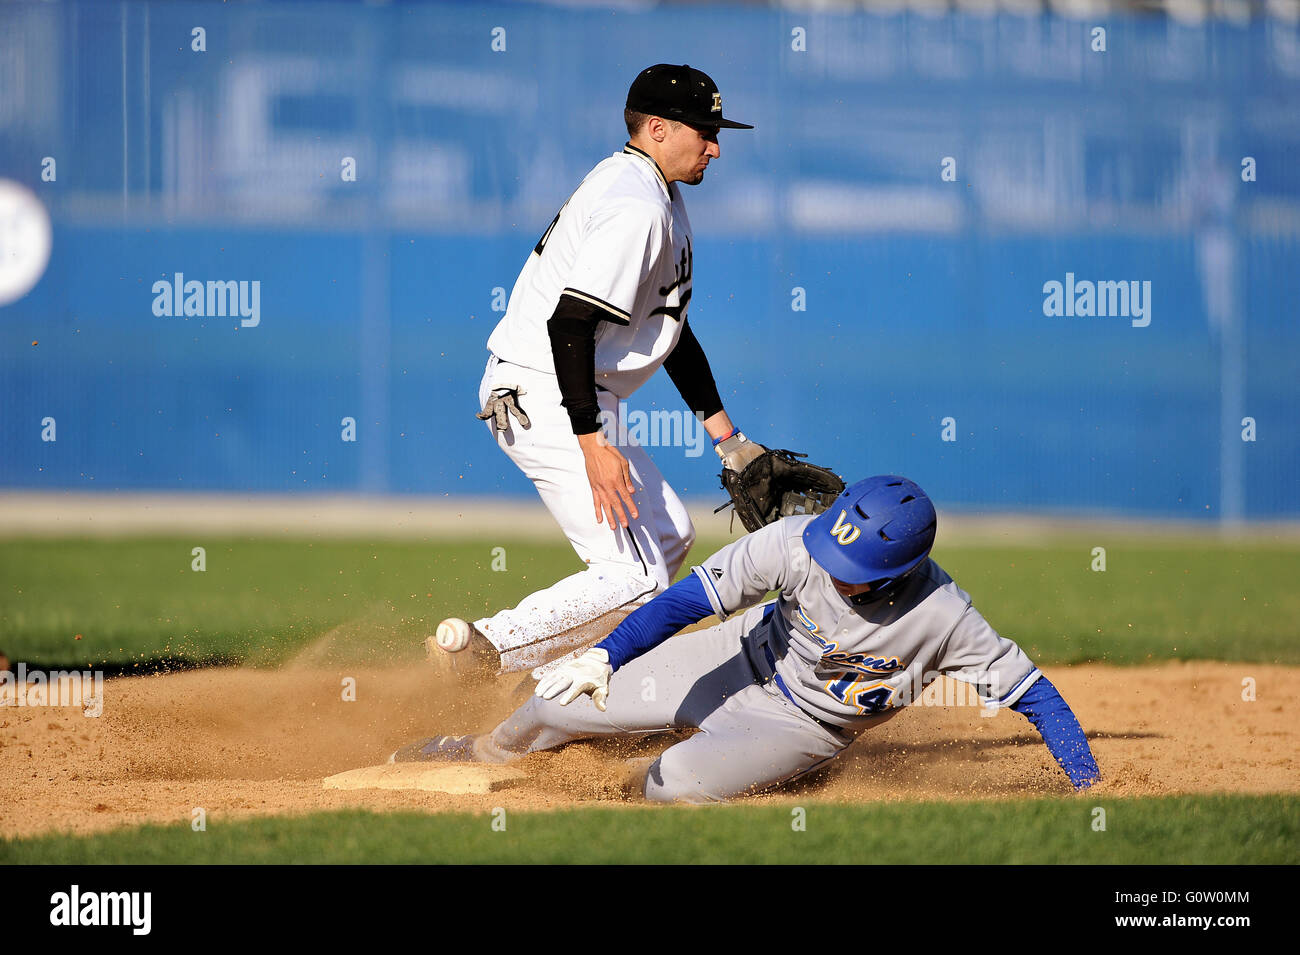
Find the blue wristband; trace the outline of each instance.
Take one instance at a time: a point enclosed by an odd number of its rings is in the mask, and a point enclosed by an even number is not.
[[[733,429],[728,433],[712,440],[712,446],[716,448],[723,441],[727,440],[739,433],[739,427],[733,427]]]

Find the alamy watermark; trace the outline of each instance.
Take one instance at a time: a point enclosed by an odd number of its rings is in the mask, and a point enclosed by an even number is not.
[[[152,305],[153,314],[158,317],[212,317],[241,316],[241,327],[255,327],[260,324],[260,280],[185,280],[184,273],[176,272],[173,280],[161,279],[153,283],[152,291],[155,296]]]
[[[618,448],[633,445],[643,447],[685,447],[685,457],[699,457],[710,444],[710,439],[702,422],[695,414],[685,410],[629,410],[626,402],[620,400],[617,413],[602,409],[599,415],[600,427],[607,440]]]
[[[103,713],[103,692],[104,676],[102,671],[29,670],[24,662],[19,662],[15,670],[0,670],[0,706],[33,707],[80,707],[86,717],[97,718]]]
[[[1064,282],[1050,280],[1043,285],[1043,315],[1050,317],[1118,317],[1130,318],[1132,327],[1146,327],[1151,323],[1152,282],[1133,280],[1076,280],[1075,273],[1067,271]]]
[[[152,893],[148,891],[83,891],[79,885],[73,883],[67,892],[56,892],[50,896],[51,909],[49,917],[50,925],[58,927],[94,926],[129,927],[134,935],[149,935],[151,927]]]

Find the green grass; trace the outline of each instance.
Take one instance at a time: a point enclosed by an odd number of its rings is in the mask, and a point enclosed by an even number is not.
[[[806,831],[793,832],[790,801],[701,809],[596,806],[551,813],[508,813],[505,831],[494,831],[490,814],[334,813],[237,821],[210,820],[207,832],[195,833],[186,825],[121,830],[89,837],[51,836],[0,842],[0,863],[484,862],[1095,863],[1297,863],[1297,797],[1178,797],[1138,800],[1086,797],[1016,802],[840,805],[806,801]],[[156,659],[233,660],[272,666],[323,635],[333,636],[334,653],[383,660],[413,657],[437,620],[453,612],[471,616],[506,605],[582,566],[564,543],[473,540],[385,542],[189,537],[158,539],[86,540],[0,540],[0,649],[12,658],[50,665],[123,664]],[[1126,664],[1173,658],[1300,663],[1300,546],[1219,541],[1208,537],[1175,541],[1063,538],[1048,546],[946,546],[936,554],[993,625],[1045,665],[1098,660]],[[1107,571],[1090,571],[1093,546],[1106,546]],[[207,571],[190,570],[192,546],[206,547]],[[1106,832],[1093,831],[1093,807],[1106,808]],[[493,572],[493,547],[505,547],[506,570]],[[723,541],[702,541],[693,555],[700,560]]]
[[[1037,663],[1055,664],[1099,661],[1126,665],[1164,659],[1300,663],[1300,589],[1294,585],[1300,570],[1300,546],[1260,546],[1209,538],[1159,542],[1079,538],[1077,543],[1044,547],[948,547],[936,552],[936,558],[972,598],[994,629],[1019,643]],[[1105,546],[1106,571],[1092,572],[1092,547]]]
[[[272,666],[327,632],[342,631],[348,652],[400,657],[418,654],[420,643],[441,618],[454,613],[472,617],[499,605],[510,605],[534,590],[582,567],[568,547],[524,542],[506,544],[506,572],[491,572],[491,544],[465,541],[359,543],[351,540],[221,539],[197,535],[174,539],[76,540],[0,540],[0,649],[12,658],[76,663],[125,662],[164,658],[203,661],[219,658]],[[206,570],[190,569],[195,545],[206,548]]]
[[[556,812],[510,812],[503,815],[343,812],[210,823],[206,831],[194,833],[188,825],[140,827],[85,837],[52,836],[0,842],[0,864],[307,863],[753,863],[906,865],[918,863],[1009,864],[1294,864],[1299,862],[1300,799],[1288,796],[1202,796],[1136,800],[1083,797],[1016,802],[845,805],[806,803],[805,831],[795,831],[792,804],[698,808],[593,808]],[[1095,806],[1105,809],[1105,831],[1094,830]],[[494,819],[504,818],[504,832],[493,828]]]
[[[339,634],[343,652],[397,658],[417,655],[420,642],[441,617],[455,613],[470,616],[508,605],[582,566],[565,543],[454,540],[365,543],[347,540],[217,539],[196,535],[175,539],[0,540],[0,650],[14,659],[75,665],[171,658],[201,661],[224,658],[260,665],[275,664],[323,633]],[[1020,643],[1036,661],[1045,665],[1099,660],[1123,664],[1170,658],[1298,663],[1300,651],[1300,548],[1223,542],[1208,538],[1171,542],[1077,539],[1048,546],[946,547],[936,554],[996,629]],[[1107,571],[1090,571],[1092,546],[1106,546]],[[206,547],[206,572],[191,571],[191,548]],[[506,571],[492,572],[492,547],[505,547]],[[701,541],[693,553],[698,560],[723,541]]]

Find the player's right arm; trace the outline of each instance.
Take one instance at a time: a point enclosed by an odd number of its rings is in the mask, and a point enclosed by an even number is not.
[[[755,604],[773,590],[782,589],[787,575],[785,553],[787,535],[779,521],[723,547],[681,580],[632,613],[606,638],[595,646],[606,649],[613,670],[648,651],[682,629],[711,615],[724,619],[736,611]]]
[[[678,582],[629,615],[610,635],[580,656],[540,679],[535,694],[547,700],[558,698],[563,706],[585,693],[590,693],[596,706],[604,711],[609,677],[622,666],[663,642],[679,631],[715,613],[724,619],[732,612],[756,602],[773,589],[781,589],[788,575],[786,555],[787,541],[781,520],[722,548]]]
[[[693,574],[687,576],[633,612],[607,637],[580,656],[541,678],[535,691],[536,696],[549,700],[558,698],[560,705],[567,705],[584,693],[590,693],[597,708],[604,711],[609,679],[617,669],[661,643],[685,627],[698,622],[713,612],[702,583]]]
[[[555,311],[548,323],[548,330],[562,403],[569,415],[572,429],[583,452],[597,523],[607,520],[611,528],[617,523],[627,528],[629,510],[633,520],[638,517],[629,465],[624,455],[607,440],[600,427],[594,368],[596,327],[602,317],[598,307],[569,295],[562,295]]]
[[[628,526],[628,513],[634,520],[639,516],[633,498],[635,490],[626,457],[601,434],[595,376],[595,340],[599,321],[628,325],[640,284],[657,269],[664,242],[665,226],[661,211],[639,200],[605,202],[584,224],[581,242],[554,313],[546,324],[563,404],[584,456],[597,521]]]

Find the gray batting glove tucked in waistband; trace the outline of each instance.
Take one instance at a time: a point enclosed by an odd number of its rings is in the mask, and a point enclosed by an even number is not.
[[[499,433],[509,429],[509,414],[513,413],[523,428],[528,429],[530,425],[529,417],[518,404],[518,398],[527,393],[523,388],[500,387],[493,390],[481,411],[475,414],[481,420],[494,419],[495,428]]]

